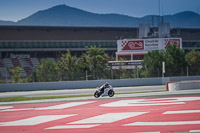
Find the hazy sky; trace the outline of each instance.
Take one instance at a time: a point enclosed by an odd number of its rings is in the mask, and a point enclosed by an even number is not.
[[[0,20],[6,20],[17,21],[29,16],[34,13],[40,10],[44,10],[57,5],[65,4],[69,6],[74,7],[85,10],[91,12],[103,14],[110,13],[115,13],[127,15],[135,17],[142,17],[146,15],[158,15],[159,13],[159,0],[0,0]],[[166,15],[173,14],[183,11],[192,11],[198,13],[200,13],[200,0],[160,0],[160,14]]]

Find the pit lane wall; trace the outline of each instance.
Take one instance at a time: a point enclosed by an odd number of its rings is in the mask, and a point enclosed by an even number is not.
[[[74,89],[91,88],[95,88],[105,83],[105,82],[109,82],[113,87],[119,87],[138,86],[159,85],[164,85],[168,82],[173,81],[181,81],[196,80],[200,80],[200,76],[190,76],[188,77],[167,77],[161,78],[163,77],[157,78],[143,78],[127,79],[123,79],[105,80],[97,80],[79,81],[68,81],[50,82],[46,82],[28,83],[14,83],[4,84],[0,84],[0,92],[17,91],[25,91],[44,90],[50,90],[69,89]]]

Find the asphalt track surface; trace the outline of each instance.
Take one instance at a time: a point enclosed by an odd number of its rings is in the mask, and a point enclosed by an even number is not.
[[[97,99],[91,96],[89,97],[69,98],[59,99],[37,100],[31,101],[9,102],[0,102],[0,132],[5,133],[38,133],[36,132],[45,133],[67,133],[65,132],[74,133],[111,133],[109,132],[118,133],[158,133],[181,132],[200,132],[200,88],[195,90],[189,90],[170,92],[165,91],[161,92],[142,93],[126,94],[116,95],[112,98],[108,97],[101,97]],[[139,87],[128,87],[116,89],[115,90],[118,94],[120,89],[125,93],[130,91],[135,92],[156,91],[165,90],[165,86],[147,86],[142,89]],[[88,89],[88,93],[94,92],[94,89]],[[12,94],[10,93],[1,93],[0,95],[5,94]],[[80,90],[75,90],[74,94]],[[15,92],[17,96],[18,92]]]
[[[57,102],[42,103],[22,104],[4,105],[0,105],[0,131],[3,133],[64,133],[127,133],[158,133],[181,132],[200,132],[200,95],[194,93],[200,90],[195,90],[193,94],[177,96],[172,95],[168,96],[160,96],[142,97],[120,98],[106,99],[102,98],[93,100],[89,100]]]

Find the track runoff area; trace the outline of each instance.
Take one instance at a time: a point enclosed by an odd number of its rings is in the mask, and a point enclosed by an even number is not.
[[[13,105],[0,106],[0,132],[3,133],[50,133],[103,133],[154,133],[177,132],[200,132],[200,95],[189,95],[185,96],[174,96],[156,97],[134,98],[112,99],[103,99],[83,101],[58,102],[52,103],[23,104]]]

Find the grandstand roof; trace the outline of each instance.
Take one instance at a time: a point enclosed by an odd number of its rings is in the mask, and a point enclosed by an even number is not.
[[[0,26],[0,51],[30,51],[49,50],[58,51],[62,50],[69,49],[81,50],[87,46],[95,45],[100,46],[109,50],[116,50],[117,46],[116,41],[120,39],[127,38],[138,38],[138,34],[139,28],[133,28],[129,27],[125,28],[115,27],[76,27],[42,26]],[[183,49],[190,49],[196,47],[200,48],[200,29],[174,28],[170,30],[171,37],[181,37],[183,41]],[[151,28],[151,31],[156,31],[156,28]]]
[[[1,37],[0,35],[0,40],[116,40],[121,38],[119,37],[135,37],[137,34],[137,29],[135,28],[124,28],[104,27],[65,27],[35,26],[0,26],[0,31]]]
[[[0,26],[0,40],[116,40],[124,38],[137,38],[138,36],[138,28],[134,28],[130,27],[126,28],[114,27],[75,27],[45,26]],[[172,35],[177,34],[184,40],[200,40],[199,35],[200,37],[200,29],[196,29],[192,28],[191,29],[187,28],[174,28],[170,31]]]

